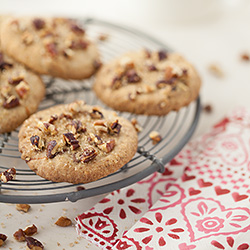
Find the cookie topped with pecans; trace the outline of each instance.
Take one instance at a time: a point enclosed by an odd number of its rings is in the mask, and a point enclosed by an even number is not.
[[[22,159],[24,159],[32,170],[42,177],[55,182],[85,183],[97,180],[110,174],[118,170],[132,158],[136,152],[137,148],[137,134],[132,124],[127,120],[116,115],[115,111],[108,111],[96,106],[91,106],[87,105],[82,101],[77,101],[70,104],[56,106],[39,112],[33,115],[23,123],[19,133],[19,149],[22,154]]]
[[[102,67],[97,74],[93,89],[99,98],[107,105],[117,110],[130,112],[138,114],[153,115],[164,115],[173,110],[178,110],[182,107],[187,105],[198,97],[201,81],[199,76],[194,67],[180,55],[176,53],[171,53],[163,50],[155,51],[144,50],[130,52],[125,54]]]
[[[36,111],[45,94],[45,87],[40,77],[34,73],[27,69],[22,65],[16,62],[5,54],[0,50],[0,133],[10,132],[15,129],[27,118]]]
[[[58,18],[24,17],[10,17],[2,23],[1,37],[1,41],[4,51],[16,60],[24,64],[28,67],[40,74],[44,74],[67,79],[82,79],[90,77],[101,65],[97,48],[93,42],[89,40],[83,28],[78,25],[74,20],[63,18]]]

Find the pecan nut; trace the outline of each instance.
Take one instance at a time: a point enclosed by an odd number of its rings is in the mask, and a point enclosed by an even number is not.
[[[26,98],[29,92],[30,88],[27,82],[25,81],[21,81],[15,88],[16,91],[20,98],[22,99]]]
[[[70,145],[70,147],[73,151],[74,150],[80,147],[79,141],[75,138],[73,133],[66,133],[64,134],[63,135],[64,139],[66,143],[66,145]]]
[[[89,148],[85,148],[83,151],[83,152],[80,157],[80,161],[84,162],[82,163],[87,163],[94,159],[97,155],[97,153],[95,149],[91,147],[87,147]]]
[[[117,119],[116,121],[112,122],[108,125],[108,133],[112,135],[117,134],[119,134],[121,129],[122,125],[119,124]]]
[[[68,218],[64,216],[62,216],[54,223],[58,226],[63,227],[67,227],[72,225],[72,221]]]
[[[2,246],[7,239],[7,236],[3,234],[0,233],[0,246]]]
[[[115,141],[116,140],[112,139],[108,141],[99,145],[98,144],[98,148],[99,148],[103,151],[107,153],[111,152],[115,146]]]
[[[149,136],[152,141],[152,142],[154,145],[158,143],[162,140],[162,138],[159,132],[157,131],[153,131],[151,132],[150,132]]]
[[[7,182],[15,179],[16,175],[16,170],[15,168],[11,168],[1,173],[1,181],[5,183],[7,183]]]
[[[26,204],[16,204],[16,208],[18,211],[22,211],[26,213],[29,211],[30,207],[30,205]]]
[[[23,230],[22,229],[18,229],[20,230],[16,231],[13,235],[15,239],[16,240],[20,242],[24,242],[25,240],[25,234]]]
[[[51,159],[55,157],[57,152],[56,153],[57,148],[57,146],[56,148],[57,142],[54,140],[53,140],[49,142],[47,146],[47,149],[46,156]]]
[[[27,236],[31,236],[37,233],[38,230],[36,226],[33,224],[34,225],[27,226],[24,230],[24,234]]]
[[[44,249],[44,247],[41,242],[36,239],[32,237],[26,237],[27,247],[28,250],[40,250]]]
[[[16,107],[20,105],[19,99],[13,95],[9,97],[8,97],[3,104],[3,107],[7,109],[11,109]]]

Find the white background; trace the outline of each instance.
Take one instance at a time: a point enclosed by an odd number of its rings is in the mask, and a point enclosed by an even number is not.
[[[0,7],[0,14],[8,14],[51,15],[75,17],[94,17],[133,27],[148,33],[165,42],[168,46],[181,53],[196,66],[203,80],[201,95],[203,103],[212,105],[214,111],[210,114],[202,114],[199,124],[194,136],[195,137],[205,132],[216,122],[224,116],[230,110],[238,106],[245,106],[250,108],[250,62],[241,62],[240,55],[244,52],[250,53],[250,1],[246,0],[165,0],[128,0],[124,1],[112,0],[93,0],[89,1],[73,0],[69,1],[53,0],[34,1],[30,0],[12,0],[2,1]],[[9,235],[9,240],[3,249],[25,249],[25,244],[15,242],[12,235],[18,228],[23,228],[32,223],[37,224],[40,233],[35,237],[44,242],[46,249],[70,249],[70,243],[79,242],[72,249],[99,249],[83,239],[79,240],[73,227],[67,228],[60,228],[54,225],[55,220],[61,215],[65,215],[72,219],[77,215],[92,207],[102,196],[79,201],[75,203],[63,203],[40,205],[33,205],[28,214],[22,214],[16,211],[14,205],[0,204],[0,232]],[[213,63],[219,64],[224,73],[224,78],[217,78],[208,71],[208,66]],[[61,243],[59,247],[56,242]]]

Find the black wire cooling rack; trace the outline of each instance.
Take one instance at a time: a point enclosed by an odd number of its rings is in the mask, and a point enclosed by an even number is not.
[[[128,119],[136,118],[143,129],[139,134],[139,144],[137,152],[133,159],[118,171],[100,180],[83,185],[85,189],[77,190],[78,185],[66,183],[55,183],[37,176],[20,157],[18,149],[18,130],[11,133],[0,135],[0,172],[4,171],[9,168],[16,167],[17,173],[16,179],[7,183],[0,183],[0,202],[13,203],[45,203],[65,201],[69,200],[73,202],[81,199],[113,191],[129,185],[138,181],[157,171],[164,172],[164,165],[172,159],[184,146],[187,143],[194,131],[198,122],[200,110],[200,100],[199,98],[194,102],[177,112],[171,112],[166,116],[149,116],[137,115],[126,113],[118,113]],[[79,21],[84,24],[87,29],[89,36],[98,43],[103,60],[105,62],[127,51],[145,48],[149,48],[152,50],[164,49],[169,50],[164,44],[153,38],[139,31],[105,22],[93,19],[88,19]],[[65,103],[69,103],[77,99],[84,99],[88,104],[104,106],[95,96],[91,89],[93,78],[83,81],[75,81],[58,79],[44,78],[47,89],[46,97],[40,106],[41,110],[57,104]],[[149,137],[149,133],[153,130],[157,131],[162,135],[163,140],[154,146]],[[99,36],[106,33],[108,36],[106,41],[100,41]]]

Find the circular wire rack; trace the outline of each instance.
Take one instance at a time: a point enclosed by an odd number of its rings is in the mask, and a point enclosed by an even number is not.
[[[18,130],[8,133],[0,135],[0,173],[12,167],[16,167],[17,174],[15,180],[5,183],[0,183],[0,202],[13,203],[30,203],[28,204],[59,202],[68,200],[73,202],[85,198],[113,191],[124,187],[134,183],[144,178],[157,171],[163,172],[165,164],[171,160],[184,146],[187,143],[194,131],[198,122],[200,111],[200,100],[199,98],[188,106],[181,109],[177,112],[171,112],[165,116],[150,116],[136,115],[124,112],[118,112],[118,114],[130,120],[135,117],[143,129],[139,134],[139,140],[137,153],[132,160],[116,172],[97,181],[85,184],[56,183],[42,178],[35,174],[20,157],[18,149]],[[130,50],[135,50],[143,48],[149,48],[153,50],[165,49],[171,51],[164,44],[153,38],[139,31],[94,19],[87,19],[78,21],[85,26],[90,37],[97,42],[104,62],[106,62],[115,57]],[[109,109],[97,99],[91,88],[94,77],[83,81],[64,80],[57,78],[44,77],[44,81],[46,85],[46,97],[40,106],[40,110],[62,103],[69,103],[77,99],[85,100],[89,105],[99,105]],[[158,143],[154,145],[149,137],[149,133],[154,130],[158,131],[162,135],[162,140]],[[103,41],[99,37],[107,34],[107,40]],[[84,188],[77,188],[79,186]]]

